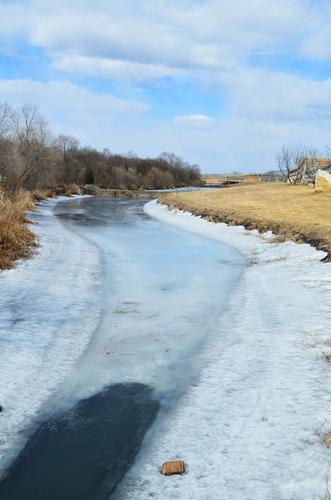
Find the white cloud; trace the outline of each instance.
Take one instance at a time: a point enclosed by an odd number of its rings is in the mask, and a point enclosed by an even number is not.
[[[65,109],[73,111],[79,109],[83,109],[90,112],[105,112],[114,114],[123,113],[143,113],[148,111],[149,107],[146,103],[137,101],[116,98],[109,94],[94,93],[84,88],[69,82],[63,81],[51,81],[46,83],[29,80],[0,80],[0,94],[3,100],[7,100],[17,105],[27,102],[39,105],[43,108]]]
[[[211,118],[205,115],[199,114],[195,114],[193,115],[184,115],[175,117],[174,122],[177,124],[198,128],[207,128],[211,126],[214,122],[215,121]]]
[[[7,101],[14,106],[20,106],[27,102],[38,106],[42,114],[50,124],[53,131],[57,134],[63,133],[75,136],[81,140],[83,144],[101,148],[111,147],[117,152],[122,146],[124,151],[130,149],[131,138],[126,130],[130,123],[134,129],[143,120],[149,109],[148,103],[138,101],[119,99],[109,94],[99,94],[69,82],[53,81],[46,83],[29,80],[0,80],[0,90],[1,100]],[[114,140],[120,132],[122,137],[121,141]]]
[[[280,122],[308,120],[313,121],[331,118],[331,80],[317,81],[292,75],[282,72],[245,68],[220,76],[219,81],[227,97],[232,113],[247,117],[251,120],[271,120],[276,123]]]
[[[313,59],[326,60],[326,61],[331,59],[331,10],[328,16],[328,20],[320,23],[318,29],[311,31],[305,39],[303,43],[302,50],[302,54],[307,57]]]
[[[90,57],[75,55],[69,55],[65,56],[60,56],[53,62],[53,67],[69,72],[78,72],[83,75],[94,76],[131,83],[139,83],[157,80],[167,77],[180,77],[185,75],[185,72],[179,69],[170,67],[160,64],[148,64],[126,61],[115,60],[98,57]]]
[[[248,53],[281,49],[296,37],[300,37],[304,29],[308,33],[311,26],[317,24],[318,14],[308,7],[308,3],[300,0],[236,0],[209,0],[202,2],[187,0],[181,2],[156,0],[152,3],[148,0],[124,0],[120,2],[98,1],[94,2],[58,1],[43,2],[36,0],[29,0],[21,4],[0,4],[0,33],[24,35],[33,44],[56,53],[60,51],[66,61],[70,57],[87,57],[118,62],[160,66],[169,70],[195,68],[222,70],[235,67],[240,59]],[[155,78],[163,78],[163,71],[154,71]],[[86,65],[79,64],[77,68],[86,71]],[[100,63],[96,68],[96,75],[100,70]],[[66,71],[71,67],[66,64]],[[124,71],[125,79],[128,72]]]

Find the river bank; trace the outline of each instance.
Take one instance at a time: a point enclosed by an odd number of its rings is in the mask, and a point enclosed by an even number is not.
[[[34,250],[38,244],[37,238],[31,226],[31,218],[28,217],[28,213],[36,210],[37,204],[49,198],[55,198],[61,196],[69,197],[82,194],[81,188],[74,184],[70,184],[57,187],[53,189],[29,191],[21,189],[13,192],[6,190],[0,185],[0,271],[13,268],[17,260],[31,258]]]
[[[291,240],[308,243],[327,253],[326,259],[331,260],[331,192],[316,193],[312,187],[299,185],[295,186],[278,183],[264,183],[262,184],[246,185],[208,192],[176,193],[168,193],[160,196],[160,202],[170,207],[183,210],[215,222],[224,222],[229,225],[243,226],[247,229],[256,229],[260,232],[272,231],[279,241]]]
[[[38,245],[38,240],[31,226],[31,219],[28,214],[35,211],[38,204],[39,203],[50,198],[81,196],[89,195],[100,197],[105,197],[146,198],[146,192],[139,190],[102,189],[95,186],[79,186],[72,184],[62,186],[49,190],[40,190],[32,192],[21,190],[11,193],[0,188],[0,271],[13,268],[18,260],[31,258],[35,249]],[[153,197],[153,190],[147,194]],[[155,191],[154,195],[156,198],[157,194]]]
[[[27,213],[35,211],[38,203],[51,198],[79,196],[89,196],[118,198],[141,199],[157,197],[161,192],[156,190],[112,189],[104,189],[94,185],[79,186],[75,184],[68,185],[61,185],[50,189],[30,191],[22,190],[12,193],[0,187],[0,271],[13,268],[17,260],[30,258],[33,254],[34,249],[38,246],[38,240],[31,227],[31,222]],[[179,188],[179,191],[184,189],[188,188]]]
[[[319,262],[325,254],[306,244],[299,245],[290,241],[282,243],[273,242],[271,234],[260,235],[255,231],[247,233],[243,227],[229,227],[222,223],[214,223],[180,211],[169,211],[168,207],[152,202],[144,207],[148,215],[162,222],[218,242],[227,244],[244,255],[246,262],[245,270],[238,285],[233,291],[226,309],[214,327],[213,344],[202,348],[200,356],[203,368],[198,379],[185,395],[166,421],[149,432],[147,442],[113,498],[142,500],[149,496],[164,499],[219,499],[290,500],[297,498],[308,500],[315,498],[328,499],[330,494],[331,453],[323,441],[331,431],[330,409],[331,397],[328,387],[331,381],[331,373],[328,355],[331,351],[330,323],[331,319],[331,264]],[[170,480],[158,474],[158,465],[168,458],[185,460],[189,469],[184,476]]]

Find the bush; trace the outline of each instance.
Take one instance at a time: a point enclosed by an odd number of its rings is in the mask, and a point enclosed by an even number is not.
[[[13,194],[8,194],[0,187],[0,269],[8,269],[13,267],[13,261],[19,259],[29,257],[36,240],[35,235],[28,229],[26,218],[26,211],[34,209],[34,205],[31,196],[28,192],[21,190]]]

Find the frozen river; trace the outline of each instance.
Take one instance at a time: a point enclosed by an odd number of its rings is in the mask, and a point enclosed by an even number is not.
[[[40,245],[33,259],[19,264],[17,269],[0,274],[1,303],[0,318],[0,457],[0,500],[98,500],[113,499],[208,500],[295,500],[329,499],[331,494],[331,450],[322,442],[331,432],[331,336],[331,265],[320,261],[326,255],[307,245],[272,242],[272,236],[205,221],[186,213],[170,211],[153,201],[120,199],[78,198],[45,202],[34,216]],[[158,472],[164,460],[184,459],[188,467],[185,475],[166,478]]]
[[[0,394],[0,471],[3,475],[12,463],[0,486],[0,500],[18,499],[51,500],[107,498],[130,465],[148,428],[141,455],[157,437],[158,427],[172,418],[172,413],[189,389],[197,384],[205,362],[204,351],[212,348],[229,298],[244,268],[245,259],[235,248],[207,237],[194,234],[151,217],[142,210],[146,200],[85,198],[45,202],[34,216],[41,246],[32,260],[19,265],[17,270],[1,273],[0,351],[1,355]]]

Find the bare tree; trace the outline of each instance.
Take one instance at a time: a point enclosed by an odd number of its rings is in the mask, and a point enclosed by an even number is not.
[[[56,143],[61,150],[63,154],[64,155],[65,155],[73,151],[76,151],[79,147],[79,140],[76,138],[72,136],[64,135],[59,135],[56,140]]]
[[[325,153],[325,157],[328,161],[328,167],[330,167],[331,165],[331,148],[327,145],[325,145],[324,149]]]
[[[38,177],[46,176],[46,171],[50,169],[50,165],[52,161],[51,136],[46,121],[39,115],[37,107],[29,105],[25,105],[11,113],[11,123],[13,136],[22,159],[21,171],[19,172],[17,177],[19,185],[29,187],[38,183]]]
[[[286,180],[291,184],[297,184],[305,182],[313,182],[315,177],[318,154],[316,149],[304,146],[298,147],[291,147],[283,146],[281,152],[276,156],[279,170]]]
[[[294,158],[293,151],[290,147],[282,146],[281,152],[277,154],[276,158],[279,170],[286,180],[291,184],[292,184],[291,171],[293,170],[294,166]]]
[[[307,183],[311,182],[315,182],[316,173],[318,168],[317,166],[318,164],[317,160],[319,155],[317,150],[313,148],[309,148],[305,147],[300,151],[299,149],[297,164],[301,166],[301,173],[300,182],[304,182]]]
[[[82,184],[88,184],[95,183],[104,187],[119,187],[129,189],[139,189],[147,187],[177,187],[187,185],[201,185],[200,172],[198,166],[189,164],[173,153],[165,153],[158,158],[140,158],[131,152],[124,155],[113,154],[108,150],[100,152],[90,147],[81,148],[77,139],[71,136],[61,135],[54,140],[45,121],[39,113],[37,107],[30,105],[26,105],[18,109],[12,109],[6,104],[0,104],[0,180],[7,187],[14,190],[20,187],[31,189],[52,187],[56,188],[58,183],[69,184],[73,183]]]
[[[10,130],[10,120],[11,110],[10,106],[6,103],[0,103],[0,140],[5,138],[7,137]]]
[[[61,135],[56,138],[55,145],[59,151],[61,156],[62,170],[62,182],[67,183],[71,183],[76,182],[77,174],[77,163],[76,154],[79,148],[79,140],[72,136],[65,135]]]

